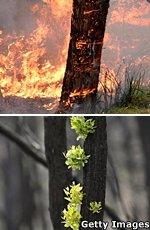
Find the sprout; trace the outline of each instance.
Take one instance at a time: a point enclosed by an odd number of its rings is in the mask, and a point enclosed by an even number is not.
[[[66,228],[70,228],[74,230],[78,230],[80,225],[81,216],[80,211],[80,207],[82,203],[83,197],[83,187],[79,184],[75,185],[74,181],[73,184],[65,189],[64,188],[64,192],[66,196],[65,199],[70,203],[67,205],[67,209],[64,209],[62,213],[63,214],[62,218],[64,225]]]
[[[95,201],[90,203],[90,208],[89,208],[92,213],[100,213],[102,209],[102,205],[101,202],[97,202]]]
[[[74,230],[79,230],[80,223],[81,217],[80,211],[78,210],[76,206],[69,206],[68,204],[67,209],[64,209],[63,211],[63,215],[62,217],[64,225],[66,228],[70,228]]]
[[[67,187],[68,188],[64,189],[65,196],[66,195],[65,199],[71,203],[73,205],[81,205],[83,197],[83,188],[80,184],[80,183],[76,185],[75,185],[74,181],[73,184],[69,187],[71,188]]]
[[[88,134],[94,133],[95,131],[95,121],[91,119],[86,120],[84,117],[72,117],[71,120],[71,128],[76,131],[76,132],[78,136],[77,140],[81,139],[85,140],[87,138]]]
[[[82,149],[79,145],[77,146],[72,146],[70,150],[68,150],[65,156],[66,158],[66,162],[65,162],[68,167],[68,168],[72,168],[74,170],[79,170],[83,167],[84,167],[86,163],[87,163],[90,156],[91,155],[86,155],[84,149]]]

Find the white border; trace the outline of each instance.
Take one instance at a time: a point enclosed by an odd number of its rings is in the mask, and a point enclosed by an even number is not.
[[[150,114],[0,114],[0,117],[6,117],[4,116],[11,117],[20,117],[22,116],[27,117],[31,116],[29,117],[47,117],[45,116],[49,117],[53,116],[60,117],[67,116],[65,117],[76,116],[95,116],[99,117],[97,116],[102,117],[104,116],[109,117],[150,117]]]

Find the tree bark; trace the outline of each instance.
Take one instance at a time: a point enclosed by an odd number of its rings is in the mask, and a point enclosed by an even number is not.
[[[83,183],[85,196],[83,202],[81,213],[83,220],[93,221],[97,220],[97,221],[101,220],[102,222],[105,206],[105,199],[106,181],[106,177],[107,155],[107,141],[106,122],[106,118],[104,117],[93,117],[91,118],[95,120],[96,126],[96,130],[94,134],[89,135],[86,141],[85,142],[84,146],[86,153],[90,155],[90,157],[87,165],[84,167],[83,172]],[[101,212],[97,214],[93,214],[89,209],[90,203],[91,201],[101,202],[102,204],[102,208]]]
[[[150,135],[150,117],[139,117],[141,118],[137,118],[138,124],[139,124],[140,134],[142,142],[143,150],[144,150],[145,162],[145,167],[146,183],[148,198],[148,218],[150,215],[150,143],[149,139]]]
[[[37,148],[31,145],[27,144],[27,142],[24,138],[23,139],[21,135],[16,132],[15,132],[0,121],[0,134],[4,135],[7,138],[18,145],[26,155],[30,156],[32,159],[41,164],[45,167],[47,167],[47,163],[45,159],[41,156],[40,156],[42,152]]]
[[[32,228],[32,224],[34,221],[36,211],[35,207],[34,192],[34,187],[31,182],[33,178],[32,179],[32,174],[37,175],[36,163],[30,161],[30,159],[26,158],[23,154],[21,150],[12,142],[8,141],[8,140],[1,136],[0,138],[1,146],[1,150],[0,155],[5,155],[4,159],[0,165],[3,172],[2,184],[4,180],[4,187],[6,187],[4,203],[5,211],[5,221],[7,230],[12,230],[21,229],[24,225],[24,228],[31,230]],[[2,123],[7,123],[10,129],[22,136],[23,132],[22,128],[19,124],[19,118],[15,117],[9,118],[11,117],[3,117],[0,119]],[[24,166],[26,163],[26,169]]]
[[[60,108],[69,108],[70,104],[75,102],[79,103],[88,98],[95,97],[97,91],[99,79],[101,58],[103,42],[108,11],[109,5],[110,0],[97,0],[93,1],[89,0],[83,0],[81,1],[77,0],[73,0],[73,10],[71,28],[71,36],[70,40],[66,70],[63,82],[62,92],[60,102]]]
[[[49,206],[51,219],[53,224],[54,230],[63,230],[65,229],[62,223],[61,215],[63,210],[67,205],[67,203],[64,199],[64,194],[63,189],[71,184],[71,173],[67,168],[65,164],[64,155],[63,157],[63,152],[65,152],[67,148],[66,145],[66,118],[64,117],[49,117],[45,118],[45,145],[49,170]]]

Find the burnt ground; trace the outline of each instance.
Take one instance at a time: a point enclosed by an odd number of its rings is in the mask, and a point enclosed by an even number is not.
[[[30,98],[8,97],[2,97],[1,95],[0,100],[0,114],[53,114],[58,113],[58,103],[59,101],[53,98],[33,98],[35,99]],[[121,105],[116,106],[112,104],[108,103],[109,105],[105,104],[104,99],[103,101],[102,97],[97,97],[95,104],[94,102],[95,113],[100,114],[108,113],[115,114],[119,113],[124,114],[150,114],[150,95],[149,90],[147,94],[146,92],[139,101],[138,104],[133,103],[125,107]],[[80,104],[74,104],[73,109],[64,111],[65,114],[89,114],[93,113],[93,104],[91,104],[89,100],[87,100]]]
[[[22,98],[13,96],[9,97],[11,96],[7,97],[0,97],[0,114],[45,114],[53,114],[58,113],[58,100],[56,103],[56,99],[52,98]],[[67,110],[63,113],[68,114],[91,114],[91,108],[88,101],[80,104],[74,104],[73,108],[71,110]],[[101,113],[103,112],[99,109],[98,108],[97,113]],[[98,107],[100,107],[103,105],[99,106],[99,104],[98,103]]]
[[[52,98],[33,98],[35,99],[29,98],[9,97],[4,97],[6,98],[1,97],[0,100],[0,114],[50,114],[55,113],[55,109],[52,109],[50,110],[44,107],[44,105],[47,105],[55,103],[55,100]]]
[[[22,98],[13,96],[9,97],[0,97],[0,114],[44,114],[53,114],[57,113],[58,105],[58,100],[56,103],[56,100],[52,98]],[[88,112],[87,111],[88,103],[84,103],[79,105],[75,104],[72,110],[66,110],[65,113],[66,114],[76,113],[75,114],[81,113],[89,113],[89,109]]]
[[[53,114],[57,113],[58,105],[58,100],[56,104],[56,102],[55,99],[51,98],[22,98],[13,96],[9,97],[0,97],[0,114],[43,114]],[[75,104],[72,110],[66,110],[65,113],[66,114],[76,113],[74,114],[82,113],[87,113],[86,109],[84,109],[88,106],[85,104],[77,105]],[[53,107],[55,108],[50,108]]]

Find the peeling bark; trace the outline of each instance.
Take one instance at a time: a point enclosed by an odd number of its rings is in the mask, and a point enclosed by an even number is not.
[[[71,28],[71,36],[70,40],[66,70],[63,82],[62,92],[60,102],[60,108],[69,108],[73,102],[80,103],[92,96],[96,96],[99,81],[100,67],[101,58],[103,42],[108,11],[109,5],[109,0],[73,0],[73,10]]]

